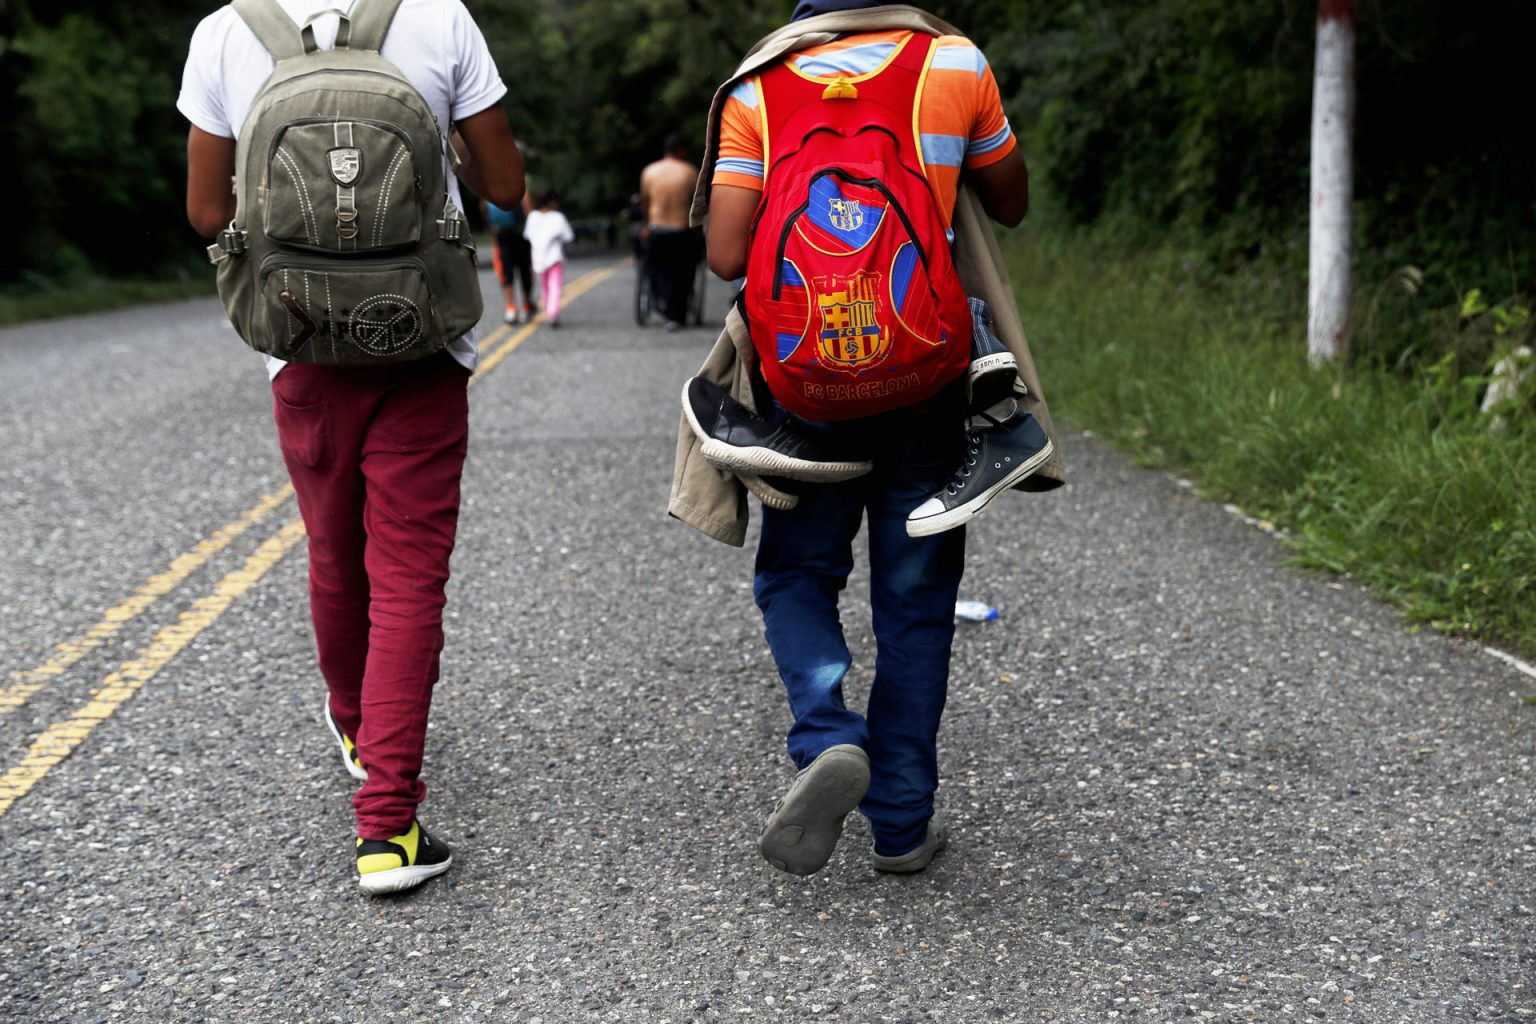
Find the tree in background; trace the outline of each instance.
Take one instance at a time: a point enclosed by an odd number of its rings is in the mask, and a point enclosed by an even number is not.
[[[616,215],[636,187],[640,169],[659,155],[663,139],[673,130],[684,132],[697,155],[703,144],[706,113],[714,90],[755,40],[788,17],[789,5],[772,0],[710,6],[693,0],[636,0],[627,4],[603,0],[483,0],[472,5],[509,87],[507,107],[516,134],[530,152],[530,176],[535,186],[557,186],[574,218]]]
[[[185,225],[180,199],[184,170],[185,125],[173,107],[190,31],[208,6],[188,0],[147,0],[130,5],[83,0],[52,0],[47,5],[14,0],[0,8],[7,43],[0,78],[0,133],[12,181],[26,199],[8,212],[0,254],[0,282],[29,274],[67,278],[94,270],[130,274],[159,266],[173,253],[191,250],[196,242]]]
[[[1178,246],[1208,273],[1262,266],[1270,286],[1304,291],[1314,8],[1288,0],[1107,0],[1068,4],[1029,0],[937,0],[928,7],[971,33],[991,61],[1040,188],[1035,222],[1113,227],[1119,246]],[[1474,19],[1442,0],[1367,0],[1359,6],[1358,129],[1355,138],[1355,278],[1374,331],[1354,333],[1355,358],[1397,362],[1418,357],[1419,320],[1460,307],[1458,297],[1476,286],[1499,295],[1536,285],[1536,197],[1530,187],[1536,137],[1510,107],[1528,91],[1526,50],[1536,34],[1536,3],[1489,0]],[[0,138],[21,202],[0,227],[0,283],[104,273],[196,273],[201,250],[180,209],[186,127],[173,105],[191,30],[218,0],[0,0]],[[561,189],[574,219],[614,215],[670,129],[701,143],[710,95],[753,41],[787,19],[793,0],[711,4],[688,0],[470,0],[509,86],[508,114],[530,152],[533,181]],[[1423,271],[1417,292],[1385,287],[1406,264]]]

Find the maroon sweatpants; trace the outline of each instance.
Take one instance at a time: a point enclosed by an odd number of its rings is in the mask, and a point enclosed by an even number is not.
[[[320,666],[336,721],[355,741],[368,778],[353,800],[360,837],[390,838],[407,830],[426,791],[420,777],[429,706],[443,642],[442,613],[460,502],[460,479],[467,448],[467,371],[444,352],[419,362],[372,367],[330,367],[290,364],[273,379],[274,413],[281,447],[308,535],[311,610]]]

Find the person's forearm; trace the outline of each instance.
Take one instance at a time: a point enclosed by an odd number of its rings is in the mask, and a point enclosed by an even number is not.
[[[453,148],[459,163],[456,173],[461,182],[477,195],[482,197],[485,193],[485,184],[482,179],[478,163],[459,134],[455,132],[450,138],[450,144]]]
[[[507,166],[496,181],[487,178],[474,152],[459,132],[454,132],[449,141],[459,159],[457,178],[477,195],[506,210],[515,209],[524,196],[524,167],[522,155],[515,145],[506,146]],[[510,143],[510,134],[506,137]]]
[[[235,139],[215,136],[192,126],[188,136],[188,172],[186,206],[189,222],[197,232],[208,239],[217,236],[236,216],[237,200],[232,187],[236,146]]]

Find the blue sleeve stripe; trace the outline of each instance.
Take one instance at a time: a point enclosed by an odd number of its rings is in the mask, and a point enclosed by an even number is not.
[[[967,140],[961,136],[934,134],[922,134],[920,138],[924,164],[939,166],[961,166],[967,151]]]
[[[980,50],[973,46],[941,46],[936,49],[931,65],[933,69],[964,71],[973,71],[978,81],[987,66],[986,59]]]
[[[971,139],[966,150],[967,155],[979,155],[993,151],[1007,144],[1012,135],[1011,127],[1005,119],[1005,125],[1000,131],[983,139]]]
[[[715,163],[714,168],[716,172],[723,172],[736,173],[761,179],[764,175],[764,161],[741,158],[727,158],[721,157]]]
[[[816,77],[839,75],[861,75],[877,70],[894,52],[897,44],[884,42],[863,44],[820,55],[795,58],[795,67],[804,74]]]
[[[755,81],[748,79],[737,84],[731,92],[730,96],[741,102],[750,109],[756,110],[759,102],[758,89]]]

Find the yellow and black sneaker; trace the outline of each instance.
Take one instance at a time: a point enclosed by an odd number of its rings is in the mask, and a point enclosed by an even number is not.
[[[370,894],[383,894],[403,891],[447,870],[452,864],[451,852],[447,844],[432,837],[414,820],[407,833],[385,840],[365,840],[359,837],[356,852],[356,861],[361,889]]]
[[[360,781],[367,781],[367,771],[361,764],[359,755],[353,739],[341,730],[333,715],[327,699],[324,709],[324,721],[340,748],[344,766],[349,774]]]

